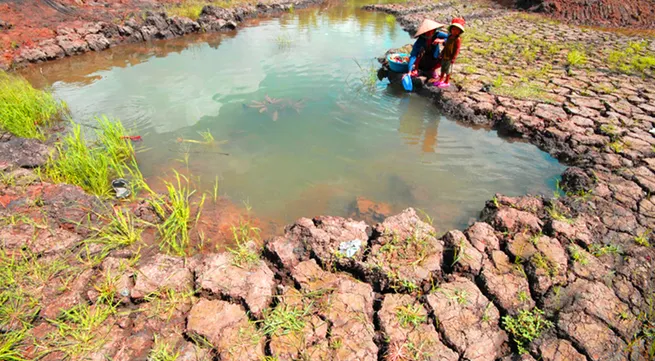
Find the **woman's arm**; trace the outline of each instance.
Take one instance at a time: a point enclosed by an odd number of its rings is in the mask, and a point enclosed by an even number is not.
[[[410,56],[409,63],[409,69],[410,73],[413,69],[413,66],[415,62],[417,57],[420,53],[420,51],[424,48],[425,44],[425,40],[421,37],[416,40],[416,41],[413,46]]]

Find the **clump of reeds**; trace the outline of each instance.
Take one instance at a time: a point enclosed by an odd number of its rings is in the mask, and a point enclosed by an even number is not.
[[[45,168],[45,175],[55,182],[66,183],[79,186],[88,192],[103,197],[110,197],[112,192],[111,179],[124,177],[129,173],[133,179],[133,185],[140,185],[144,184],[142,176],[136,164],[133,147],[129,140],[125,139],[126,131],[122,124],[118,121],[112,121],[104,117],[97,118],[99,127],[96,133],[97,141],[89,144],[83,136],[80,124],[73,124],[71,131],[64,137],[62,142],[56,146],[55,154]]]
[[[56,100],[52,94],[46,91],[35,89],[26,80],[21,77],[5,73],[0,71],[0,128],[17,136],[27,138],[45,138],[44,133],[44,128],[48,126],[57,116],[62,114],[67,108],[64,102]]]
[[[190,243],[190,237],[189,232],[191,225],[197,223],[206,198],[204,193],[197,205],[197,211],[195,217],[192,216],[192,203],[191,198],[195,191],[191,189],[190,182],[188,178],[175,172],[176,182],[165,182],[167,190],[167,197],[156,197],[152,199],[150,203],[163,222],[157,226],[161,237],[160,245],[160,249],[173,254],[180,255],[185,255]]]

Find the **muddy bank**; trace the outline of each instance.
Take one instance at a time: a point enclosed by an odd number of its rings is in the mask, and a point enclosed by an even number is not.
[[[46,11],[40,8],[36,10],[22,3],[9,2],[0,6],[8,9],[0,18],[3,22],[0,28],[0,35],[3,42],[0,49],[3,53],[0,64],[4,68],[57,59],[93,51],[101,51],[122,43],[135,43],[163,39],[170,39],[188,34],[234,30],[245,20],[262,16],[270,16],[321,3],[323,0],[273,0],[256,3],[252,5],[245,3],[228,8],[211,5],[204,6],[197,22],[188,18],[168,15],[162,4],[137,2],[125,4],[108,4],[102,10],[70,5],[67,13],[56,12],[57,16],[34,17],[25,19],[30,12],[39,13]],[[45,6],[52,13],[52,8]]]

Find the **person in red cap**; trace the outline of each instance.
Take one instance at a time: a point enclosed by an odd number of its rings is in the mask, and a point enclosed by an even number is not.
[[[448,30],[449,31],[449,35],[439,56],[441,64],[441,73],[438,81],[433,85],[435,85],[442,89],[448,88],[452,71],[452,67],[460,51],[461,43],[461,39],[460,35],[465,31],[465,22],[463,18],[454,18],[451,23]]]

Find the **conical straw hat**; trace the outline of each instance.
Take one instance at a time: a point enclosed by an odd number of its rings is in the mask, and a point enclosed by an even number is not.
[[[432,20],[426,19],[425,19],[420,26],[417,31],[414,37],[416,38],[417,37],[425,33],[445,26],[445,24],[438,23]]]

